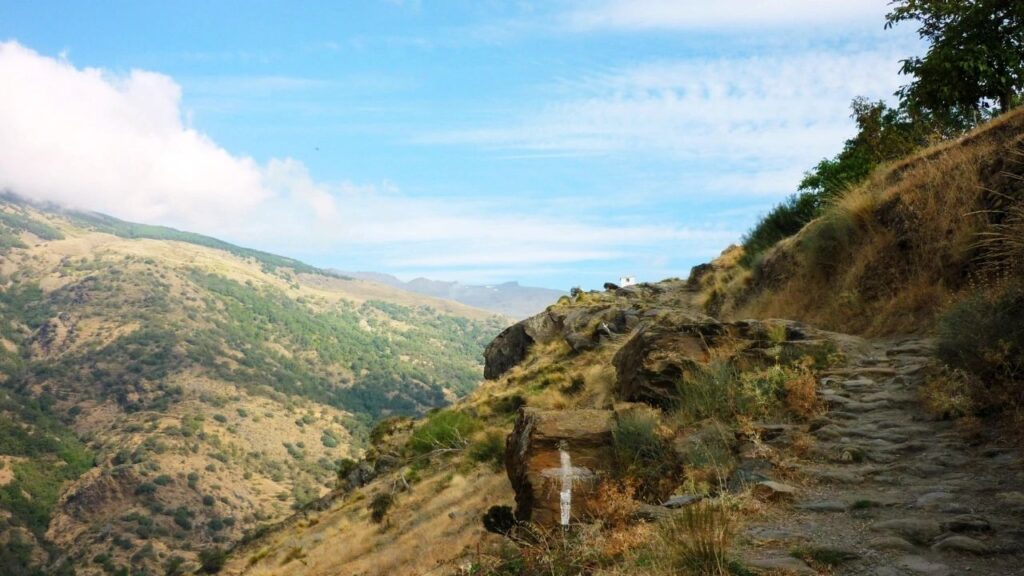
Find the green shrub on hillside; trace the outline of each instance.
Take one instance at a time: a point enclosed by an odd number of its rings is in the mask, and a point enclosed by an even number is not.
[[[859,96],[851,104],[851,115],[858,127],[857,135],[845,142],[843,149],[834,158],[822,160],[804,176],[798,187],[798,192],[773,208],[742,239],[744,254],[740,263],[748,267],[754,264],[762,253],[779,241],[797,233],[809,222],[821,214],[824,208],[853,186],[863,181],[881,164],[904,157],[928,142],[928,138],[935,128],[933,121],[918,115],[914,116],[904,107],[893,108],[880,101],[873,102]]]
[[[469,444],[471,435],[482,427],[481,421],[465,413],[452,410],[442,410],[430,415],[413,433],[409,441],[408,446],[414,454],[425,454],[435,450],[456,449],[464,448]]]
[[[740,372],[728,362],[714,362],[707,366],[695,369],[691,374],[678,382],[676,392],[676,412],[686,423],[693,423],[710,418],[726,421],[731,420],[735,412],[733,402],[733,392],[740,388]]]
[[[469,454],[470,458],[479,463],[489,463],[495,470],[499,470],[504,465],[505,451],[505,436],[501,431],[495,430],[489,430],[480,438],[474,441],[469,447]]]
[[[612,432],[616,470],[619,478],[630,478],[638,481],[637,494],[642,499],[657,500],[664,496],[664,490],[674,488],[669,485],[677,481],[673,473],[678,463],[671,445],[658,434],[659,421],[653,413],[645,411],[636,411],[619,414]]]
[[[774,207],[748,232],[744,235],[742,242],[744,253],[740,261],[744,266],[751,266],[761,254],[780,241],[797,233],[818,214],[820,206],[820,198],[814,193],[805,192],[793,195]]]

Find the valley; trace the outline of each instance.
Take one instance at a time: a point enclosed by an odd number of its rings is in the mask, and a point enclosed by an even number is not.
[[[225,547],[255,528],[287,516],[334,487],[339,464],[362,454],[371,422],[389,414],[416,414],[449,403],[475,387],[480,369],[479,350],[505,322],[491,314],[445,301],[422,298],[381,285],[334,276],[281,259],[154,227],[141,229],[107,218],[43,209],[7,196],[0,207],[5,244],[0,260],[3,378],[5,481],[0,491],[5,538],[16,538],[23,548],[11,562],[37,566],[75,564],[79,574],[161,571],[194,562],[200,551]]]

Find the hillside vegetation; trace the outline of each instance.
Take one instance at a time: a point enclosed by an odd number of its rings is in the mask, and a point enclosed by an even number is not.
[[[388,415],[414,415],[448,403],[470,391],[480,379],[482,348],[505,322],[478,310],[328,273],[288,259],[244,249],[198,235],[122,222],[104,216],[41,208],[7,195],[0,200],[0,479],[0,565],[4,574],[53,573],[63,564],[81,574],[164,574],[195,568],[248,531],[284,517],[333,488],[339,465],[360,455],[373,420]]]
[[[745,264],[743,247],[731,247],[718,260],[698,269],[691,280],[702,292],[701,301],[704,311],[724,318],[779,317],[798,319],[824,328],[871,335],[937,333],[941,336],[939,353],[969,381],[976,410],[985,413],[1008,408],[1012,418],[1020,421],[1019,408],[1024,402],[1019,385],[1024,339],[1019,329],[1021,293],[1024,269],[1024,112],[1017,110],[990,122],[956,140],[940,144],[875,170],[865,181],[844,191],[799,232],[764,251],[751,264]]]
[[[344,472],[336,489],[312,509],[233,551],[224,570],[232,575],[422,574],[674,574],[849,573],[884,565],[947,570],[946,565],[999,575],[1013,568],[1022,545],[1013,520],[1020,510],[1012,444],[983,418],[1019,414],[1022,351],[1021,240],[1024,236],[1024,111],[1006,114],[961,137],[870,170],[861,183],[837,192],[806,225],[749,259],[737,245],[687,279],[601,292],[578,292],[502,333],[487,349],[489,382],[452,407],[417,421],[389,420],[376,427],[366,459]],[[556,423],[536,434],[577,447],[574,457],[594,465],[598,485],[569,533],[537,522],[538,492],[524,496],[520,470],[532,428],[544,418]],[[972,512],[985,515],[969,538],[944,529],[949,518],[927,504],[937,484],[969,495]],[[602,438],[573,436],[600,417],[612,422]],[[916,333],[916,338],[872,341],[808,327],[872,336]],[[676,513],[660,505],[674,496],[689,503]],[[542,466],[557,467],[558,451],[537,455]],[[874,536],[901,530],[910,541],[888,539]],[[963,479],[966,462],[979,474]]]

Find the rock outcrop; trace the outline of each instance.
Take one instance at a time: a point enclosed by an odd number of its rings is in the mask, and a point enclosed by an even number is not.
[[[572,522],[587,520],[592,514],[592,501],[600,479],[610,472],[614,463],[613,439],[612,434],[615,418],[614,412],[602,410],[548,411],[527,408],[520,411],[513,431],[507,438],[506,453],[506,469],[516,496],[516,518],[520,521],[529,521],[542,526],[559,526],[566,517]]]
[[[546,342],[555,337],[561,331],[560,318],[547,311],[512,325],[500,333],[486,348],[484,352],[485,364],[485,379],[496,379],[523,360],[535,342]]]

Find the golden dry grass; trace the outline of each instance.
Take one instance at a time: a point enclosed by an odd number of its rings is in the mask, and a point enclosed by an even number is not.
[[[1007,239],[1024,230],[1024,213],[1017,227],[1012,211],[1001,229],[988,222],[994,205],[993,190],[1007,185],[1007,171],[1020,172],[1024,159],[1020,152],[1024,136],[1024,109],[1006,115],[956,141],[944,143],[876,171],[867,181],[850,190],[793,238],[783,241],[765,255],[763,266],[747,278],[732,251],[722,255],[713,277],[704,279],[701,293],[706,308],[727,318],[778,317],[798,319],[823,328],[872,335],[931,331],[940,312],[972,290],[983,269],[984,245],[978,244],[991,232],[1001,233],[1004,240],[991,250],[988,259],[1011,260],[1022,253]]]

